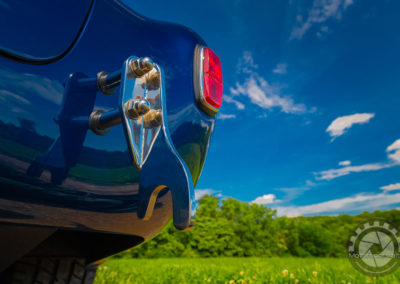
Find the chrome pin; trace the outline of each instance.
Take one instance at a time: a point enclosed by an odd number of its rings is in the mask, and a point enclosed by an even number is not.
[[[119,70],[114,72],[110,73],[106,71],[102,71],[98,73],[96,79],[97,87],[102,93],[106,95],[110,95],[114,94],[116,89],[119,85],[121,81],[121,70]],[[153,61],[147,57],[139,58],[135,60],[130,60],[128,65],[129,67],[129,71],[128,75],[127,75],[129,79],[139,78],[153,70]]]
[[[160,72],[159,72],[154,69],[153,69],[146,74],[146,87],[148,91],[156,90],[160,88],[161,81],[161,77]],[[142,87],[144,87],[143,85]]]
[[[103,135],[107,134],[111,127],[117,125],[121,123],[121,115],[119,110],[106,111],[100,110],[94,110],[91,114],[89,118],[89,127],[95,134],[99,135]],[[127,117],[133,120],[138,119],[147,114],[150,110],[150,106],[149,102],[145,99],[131,99],[125,103],[124,111],[125,111]]]
[[[141,77],[149,72],[153,69],[153,62],[150,58],[146,57],[142,58],[139,58],[135,60],[130,60],[128,64],[130,70],[129,74],[126,75],[129,79]]]
[[[146,114],[150,111],[150,106],[149,102],[145,99],[131,99],[125,103],[125,110],[127,117],[134,120],[137,119]]]

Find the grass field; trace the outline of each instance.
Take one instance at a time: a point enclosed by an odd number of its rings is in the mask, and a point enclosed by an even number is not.
[[[353,268],[347,259],[319,258],[208,258],[196,259],[173,258],[169,259],[111,259],[99,267],[95,284],[110,283],[230,283],[346,283],[400,283],[400,269],[391,275],[378,278],[370,278],[360,273]]]

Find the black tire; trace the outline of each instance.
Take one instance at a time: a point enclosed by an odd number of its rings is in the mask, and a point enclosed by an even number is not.
[[[7,283],[30,284],[34,283],[41,284],[51,284],[55,283],[59,284],[63,283],[80,284],[89,284],[93,283],[95,277],[97,266],[96,264],[91,264],[87,265],[85,259],[79,258],[22,258],[1,274],[0,279],[0,283]]]

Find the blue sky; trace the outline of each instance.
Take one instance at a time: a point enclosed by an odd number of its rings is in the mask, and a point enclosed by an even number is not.
[[[138,12],[149,17],[183,24],[195,30],[221,58],[224,78],[224,100],[203,172],[197,187],[198,196],[209,193],[222,197],[231,196],[243,201],[265,204],[278,210],[278,215],[301,215],[357,213],[367,210],[400,208],[400,122],[399,118],[400,96],[400,42],[398,13],[400,6],[399,1],[337,0],[211,1],[173,1],[126,1]]]

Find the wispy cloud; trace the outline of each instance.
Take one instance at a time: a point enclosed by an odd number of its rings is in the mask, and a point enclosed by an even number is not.
[[[307,109],[305,105],[296,103],[294,101],[290,96],[283,93],[283,88],[282,84],[278,83],[271,84],[258,73],[258,66],[255,62],[250,52],[245,51],[241,59],[239,59],[238,68],[238,73],[242,74],[244,78],[244,81],[236,83],[235,87],[230,87],[230,93],[231,97],[228,96],[227,101],[233,103],[235,103],[238,109],[244,109],[244,104],[236,100],[235,97],[240,96],[247,97],[250,101],[252,103],[263,109],[269,110],[278,109],[285,113],[296,113],[298,114],[307,112]],[[283,72],[286,67],[281,66],[279,72]]]
[[[254,70],[258,69],[258,65],[256,64],[255,63],[251,52],[249,51],[244,51],[242,57],[238,60],[237,69],[237,73],[250,73],[250,74],[254,72]]]
[[[225,114],[221,113],[218,115],[218,119],[224,120],[228,119],[232,119],[236,118],[236,115],[234,114]]]
[[[261,77],[256,74],[252,74],[250,77],[246,78],[244,84],[236,83],[236,88],[231,88],[230,90],[232,95],[243,95],[249,98],[251,102],[261,108],[270,110],[274,108],[277,108],[286,113],[305,113],[307,110],[305,105],[301,104],[296,104],[293,99],[288,96],[281,96],[282,88],[278,86],[273,86],[268,83],[265,79]]]
[[[224,95],[224,101],[227,103],[231,103],[235,104],[236,108],[240,110],[246,109],[245,108],[244,104],[235,99],[230,96],[226,95]]]
[[[281,201],[284,202],[289,202],[301,195],[305,192],[309,190],[318,185],[319,184],[317,184],[310,180],[307,180],[304,185],[295,187],[288,187],[278,188],[275,190],[283,192],[285,195]]]
[[[380,187],[380,189],[387,191],[389,191],[400,190],[400,183],[393,183],[395,184],[391,184],[384,186]]]
[[[388,147],[386,151],[388,152],[388,157],[393,160],[397,162],[398,163],[400,163],[400,139],[397,139],[396,141],[389,146]]]
[[[283,198],[284,199],[277,199],[275,194],[269,193],[258,197],[249,203],[261,204],[265,205],[268,204],[273,204],[284,203],[289,202],[301,195],[306,191],[307,191],[316,186],[317,184],[309,180],[307,180],[305,184],[303,186],[293,187],[277,188],[276,191],[280,191],[284,193],[285,194]]]
[[[278,74],[286,74],[287,72],[287,64],[285,63],[279,63],[272,71],[273,73]]]
[[[258,197],[254,200],[249,203],[253,203],[261,205],[276,203],[276,196],[273,194],[268,194]]]
[[[218,191],[211,189],[195,189],[195,199],[198,200],[199,200],[206,195],[219,195],[220,197],[220,191]]]
[[[351,161],[350,160],[346,160],[344,161],[340,161],[338,164],[341,166],[347,166],[351,165]]]
[[[386,151],[388,156],[388,161],[379,163],[373,163],[355,166],[347,166],[340,168],[327,170],[315,173],[316,179],[321,180],[330,180],[353,173],[366,172],[371,171],[375,171],[400,165],[400,138],[393,143],[387,147]]]
[[[356,166],[350,166],[337,169],[333,169],[322,171],[316,174],[318,180],[330,180],[353,173],[358,173],[362,172],[375,171],[394,166],[396,164],[390,163],[373,163],[371,164],[367,164]]]
[[[0,88],[6,86],[9,93],[8,95],[14,94],[15,99],[15,94],[21,94],[21,96],[16,95],[22,98],[22,94],[28,94],[30,95],[25,97],[31,97],[34,95],[38,96],[57,105],[61,104],[64,88],[58,81],[54,80],[34,74],[13,72],[13,71],[2,69],[0,69]]]
[[[276,207],[278,216],[294,216],[321,214],[323,213],[328,214],[333,214],[349,212],[381,209],[385,206],[400,204],[400,193],[394,194],[389,194],[386,192],[373,194],[362,193],[347,197],[304,206],[284,206]]]
[[[342,135],[355,124],[363,124],[368,122],[376,115],[373,113],[357,113],[352,115],[342,116],[337,118],[330,124],[326,130],[333,140],[337,137],[341,136]]]
[[[308,30],[310,30],[313,25],[321,25],[325,22],[330,19],[334,19],[338,20],[341,19],[344,12],[347,8],[353,4],[353,0],[314,0],[311,8],[306,15],[300,14],[297,15],[297,25],[293,28],[290,36],[290,40],[297,39],[301,39]],[[323,32],[325,25],[319,30]]]

